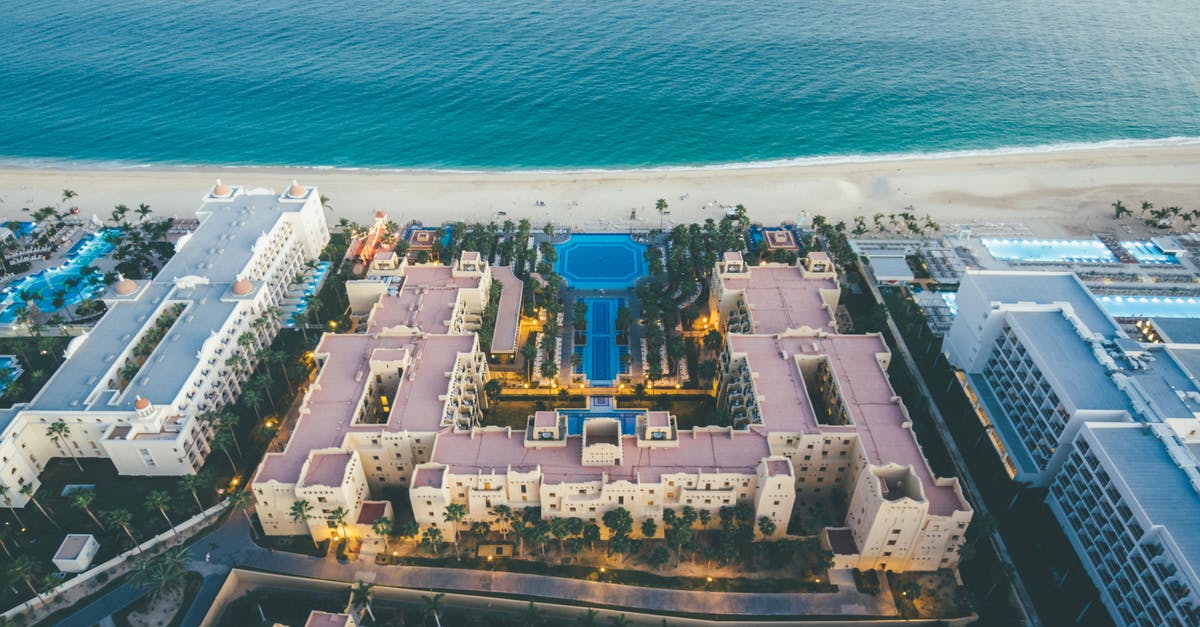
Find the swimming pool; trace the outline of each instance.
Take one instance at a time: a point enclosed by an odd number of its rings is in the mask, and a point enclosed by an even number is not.
[[[645,413],[644,410],[564,410],[560,409],[559,413],[566,417],[568,435],[576,436],[581,435],[583,424],[586,420],[597,418],[615,418],[620,420],[622,434],[636,434],[637,418]]]
[[[615,327],[617,309],[625,303],[624,299],[608,298],[586,298],[582,300],[588,305],[586,339],[584,346],[575,348],[578,353],[582,347],[582,371],[591,386],[602,387],[609,387],[613,385],[619,371],[620,358]]]
[[[1156,297],[1136,295],[1104,295],[1096,297],[1102,307],[1111,315],[1115,317],[1130,317],[1134,318],[1149,317],[1176,318],[1200,318],[1200,298],[1192,297]]]
[[[18,309],[27,304],[26,295],[44,313],[50,313],[98,295],[105,287],[102,272],[85,274],[85,270],[98,259],[110,253],[115,247],[108,240],[107,233],[119,231],[113,229],[105,229],[81,238],[66,254],[64,263],[26,277],[10,287],[5,299],[8,305],[0,315],[0,323],[12,323],[16,318]],[[56,307],[55,298],[61,292],[62,303]]]
[[[994,239],[986,238],[981,241],[995,259],[1009,261],[1057,262],[1062,263],[1118,263],[1118,259],[1104,243],[1098,240],[1049,240],[1027,239]]]
[[[956,292],[938,292],[939,295],[948,308],[951,316],[956,317],[958,313],[958,308],[956,300],[957,294]]]
[[[630,236],[622,234],[574,234],[565,242],[555,246],[558,256],[554,271],[564,278],[571,288],[587,290],[626,289],[632,287],[637,278],[646,274],[647,269],[644,257],[645,246],[633,241]]]
[[[1157,264],[1178,265],[1179,261],[1173,255],[1163,252],[1157,245],[1150,241],[1122,241],[1121,244],[1139,263],[1150,264]]]
[[[330,262],[321,261],[313,269],[310,275],[304,283],[304,291],[298,302],[290,308],[286,308],[281,312],[282,326],[289,328],[295,327],[294,319],[297,313],[303,316],[306,312],[312,299],[319,290],[331,267]]]
[[[8,388],[16,379],[20,377],[23,371],[15,356],[9,355],[0,356],[0,371],[7,371],[8,375],[6,379],[0,379],[0,396],[4,395]]]

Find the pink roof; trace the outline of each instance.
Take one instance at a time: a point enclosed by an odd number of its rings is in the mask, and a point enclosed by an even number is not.
[[[777,230],[764,230],[763,235],[769,249],[776,250],[798,250],[798,246],[792,232],[784,229]]]
[[[339,452],[335,453],[317,453],[312,455],[309,461],[307,470],[300,485],[307,486],[317,485],[331,487],[337,487],[341,485],[345,476],[346,468],[352,458],[352,454],[348,452]]]
[[[379,261],[385,261],[393,259],[395,256],[395,252],[390,250],[386,251],[380,251],[375,255],[374,260]]]
[[[312,611],[304,627],[343,627],[354,624],[350,615],[338,613],[330,613],[319,611]]]
[[[384,516],[386,512],[387,503],[383,501],[364,501],[360,509],[356,524],[363,524],[368,525],[372,524],[378,519]]]
[[[477,287],[480,279],[472,277],[453,278],[451,268],[443,266],[421,266],[407,268],[399,295],[394,297],[382,296],[368,322],[369,331],[377,331],[383,328],[397,326],[415,327],[425,334],[443,334],[449,331],[447,324],[451,319],[459,288]]]
[[[447,391],[450,382],[444,374],[452,369],[459,352],[469,352],[474,342],[474,336],[386,337],[356,334],[325,334],[315,352],[326,359],[302,408],[302,413],[283,452],[266,454],[253,482],[276,481],[292,484],[298,480],[301,468],[310,450],[340,446],[348,430],[380,430],[378,425],[350,426],[357,404],[370,380],[366,375],[371,357],[396,358],[409,351],[416,363],[407,369],[385,428],[392,431],[412,430],[426,432],[437,431],[444,403],[437,397]]]
[[[724,278],[723,282],[725,289],[743,290],[755,332],[762,334],[772,334],[804,326],[816,329],[822,328],[832,330],[833,312],[826,309],[819,290],[838,288],[833,279],[803,278],[800,268],[788,266],[760,266],[752,269],[750,278]]]
[[[424,467],[415,469],[411,483],[411,487],[426,487],[441,488],[444,471],[443,467]]]
[[[558,420],[558,415],[556,411],[536,411],[534,414],[534,425],[537,426],[552,427],[557,426]]]
[[[526,448],[523,444],[524,431],[493,431],[472,433],[447,431],[440,433],[433,452],[433,461],[450,466],[454,474],[505,472],[510,468],[528,471],[540,466],[544,483],[599,481],[604,474],[611,480],[622,479],[634,481],[659,482],[664,474],[718,471],[753,474],[761,459],[770,455],[765,435],[756,430],[732,432],[693,432],[681,434],[679,447],[659,448],[639,448],[633,436],[622,437],[623,464],[618,466],[582,466],[581,437],[571,435],[563,447]]]
[[[948,515],[964,507],[952,486],[935,486],[933,476],[912,431],[903,426],[906,418],[883,369],[876,356],[890,351],[878,335],[830,335],[823,338],[731,335],[729,341],[733,351],[746,353],[749,370],[757,374],[755,385],[760,396],[765,397],[760,403],[763,426],[771,430],[798,431],[804,433],[857,433],[871,463],[879,465],[894,464],[911,466],[922,483],[931,514]],[[816,423],[804,383],[794,357],[798,354],[827,356],[853,424],[849,426],[823,426]],[[788,360],[781,357],[782,352],[788,352]]]
[[[665,411],[649,411],[645,413],[646,421],[646,425],[653,427],[670,427],[670,421],[669,412]]]
[[[523,284],[508,267],[492,267],[492,279],[503,284],[490,351],[504,353],[516,351],[517,332],[520,318],[520,310],[523,292]]]
[[[791,476],[792,474],[788,463],[784,460],[772,460],[767,462],[767,470],[769,476]]]
[[[743,263],[743,256],[738,252],[734,252],[725,252],[723,255],[723,261],[727,263]]]

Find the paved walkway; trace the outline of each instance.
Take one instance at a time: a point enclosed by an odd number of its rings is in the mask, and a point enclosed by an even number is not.
[[[249,525],[243,516],[230,516],[227,522],[189,547],[189,568],[204,576],[203,584],[180,624],[184,627],[197,627],[213,603],[229,571],[235,567],[350,583],[373,575],[376,586],[534,596],[548,600],[577,601],[585,598],[590,604],[666,612],[772,616],[819,615],[828,616],[895,616],[896,611],[887,592],[874,596],[858,593],[848,573],[831,573],[831,578],[839,587],[839,592],[802,594],[723,593],[646,588],[557,577],[451,568],[380,566],[368,560],[342,564],[329,557],[319,558],[265,549],[248,541]],[[72,627],[89,627],[136,600],[144,593],[126,584],[85,606],[60,624]]]

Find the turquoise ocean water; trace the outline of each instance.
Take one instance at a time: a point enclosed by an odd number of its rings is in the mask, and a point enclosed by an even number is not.
[[[1200,137],[1200,10],[1195,0],[563,0],[482,0],[333,2],[125,0],[8,0],[0,20],[0,163],[132,166],[147,164],[419,168],[593,168],[723,164],[826,157],[1025,148],[1057,144]]]

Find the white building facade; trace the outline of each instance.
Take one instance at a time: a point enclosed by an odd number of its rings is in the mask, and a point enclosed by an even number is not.
[[[109,310],[91,331],[70,341],[63,364],[31,401],[0,413],[0,484],[8,488],[12,505],[22,506],[28,501],[21,488],[32,483],[36,491],[40,471],[53,457],[107,458],[125,475],[184,475],[197,473],[209,452],[207,427],[198,417],[236,399],[263,351],[279,330],[278,310],[290,282],[309,260],[316,260],[330,238],[317,189],[293,184],[283,192],[223,185],[219,180],[196,213],[201,222],[193,233],[177,242],[175,255],[152,280],[119,280],[103,296]],[[66,423],[68,435],[53,440],[47,431],[52,423]]]

